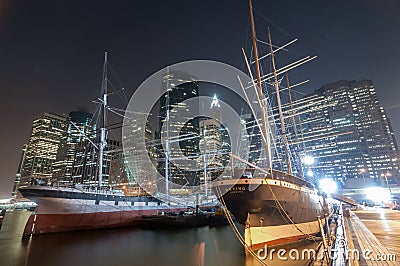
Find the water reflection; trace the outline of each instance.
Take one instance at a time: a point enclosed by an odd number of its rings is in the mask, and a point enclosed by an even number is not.
[[[0,265],[26,265],[26,252],[27,248],[26,244],[22,240],[22,233],[26,222],[31,212],[25,211],[7,211],[3,223],[2,227],[0,231]]]
[[[319,243],[311,241],[305,241],[298,243],[289,245],[277,246],[272,248],[268,247],[264,247],[261,251],[257,251],[259,257],[266,265],[271,266],[291,266],[295,265],[298,266],[309,265],[310,259],[314,257],[314,253],[317,254],[316,248],[317,248]],[[246,257],[246,266],[257,266],[262,265],[254,256],[248,255]]]
[[[7,214],[0,235],[0,251],[1,265],[51,266],[56,265],[60,266],[67,265],[105,266],[116,265],[193,265],[200,266],[215,265],[222,266],[226,265],[233,266],[257,266],[261,264],[251,256],[246,256],[242,247],[229,226],[217,228],[202,227],[196,229],[172,230],[144,230],[128,228],[52,234],[35,236],[21,241],[22,230],[30,212],[20,211]],[[269,265],[307,265],[307,260],[294,260],[282,261],[277,258],[277,254],[273,253],[272,261],[269,257],[265,262]],[[314,248],[316,243],[304,242],[301,248]],[[281,247],[288,251],[297,246]]]

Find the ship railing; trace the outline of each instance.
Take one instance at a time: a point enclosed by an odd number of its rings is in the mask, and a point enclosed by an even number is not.
[[[169,195],[168,195],[161,193],[156,193],[155,197],[163,201],[163,202],[172,203],[183,206],[193,207],[197,204],[195,204],[195,199],[182,199]]]
[[[295,176],[285,172],[278,170],[272,170],[273,174],[273,176],[272,178],[276,179],[283,180],[302,186],[306,186],[312,188],[314,187],[311,182],[308,181],[303,178]]]
[[[35,184],[31,185],[31,187],[42,188],[40,187],[45,187],[56,190],[68,191],[73,192],[77,192],[92,193],[108,195],[122,196],[124,195],[122,191],[114,191],[110,188],[109,187],[105,187],[100,189],[98,187],[90,185],[75,184],[65,183],[53,183],[51,184]]]
[[[301,186],[306,186],[310,188],[314,188],[314,187],[311,182],[308,181],[303,178],[292,175],[286,172],[280,171],[281,170],[272,169],[272,175],[271,173],[271,169],[269,168],[258,168],[257,170],[253,169],[243,169],[245,168],[241,169],[242,173],[241,178],[266,178],[273,179],[282,180]],[[254,173],[258,170],[258,172],[257,177],[254,177]],[[235,169],[235,171],[239,170],[239,169]]]

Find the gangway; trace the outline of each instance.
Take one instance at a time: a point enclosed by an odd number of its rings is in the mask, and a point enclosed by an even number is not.
[[[333,198],[341,202],[348,204],[352,206],[358,206],[359,204],[354,200],[350,198],[344,196],[340,194],[333,194],[332,197]]]

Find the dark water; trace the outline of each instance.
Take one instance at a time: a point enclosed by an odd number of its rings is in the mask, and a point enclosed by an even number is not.
[[[186,229],[170,231],[162,230],[148,230],[128,228],[52,234],[35,236],[25,240],[21,238],[23,228],[30,212],[24,211],[7,212],[0,234],[0,265],[9,266],[30,265],[35,266],[62,265],[87,266],[96,265],[100,266],[129,265],[182,265],[251,266],[261,265],[250,256],[246,256],[240,243],[229,226],[214,228],[204,227],[193,229]],[[280,262],[272,261],[267,265],[305,265],[305,262],[293,261]]]

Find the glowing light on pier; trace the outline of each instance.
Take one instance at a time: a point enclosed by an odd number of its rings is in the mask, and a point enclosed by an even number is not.
[[[391,198],[391,195],[389,190],[381,187],[369,187],[371,188],[366,188],[365,191],[366,197],[376,203],[388,202]]]
[[[329,178],[324,178],[320,180],[319,181],[319,188],[324,192],[328,194],[331,194],[336,192],[338,188],[338,187],[337,183],[333,180]]]

